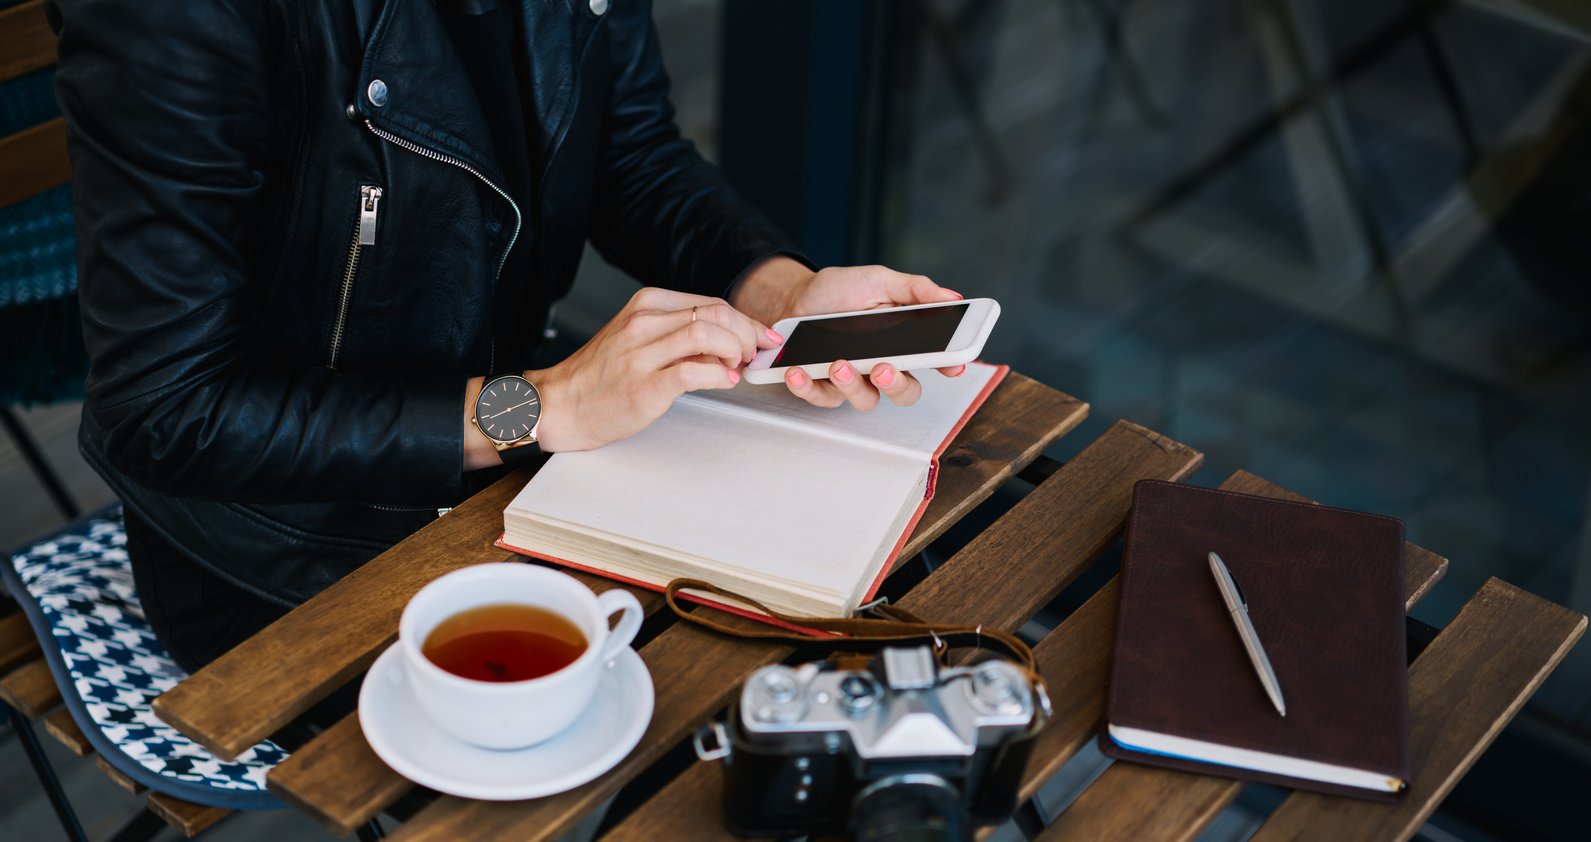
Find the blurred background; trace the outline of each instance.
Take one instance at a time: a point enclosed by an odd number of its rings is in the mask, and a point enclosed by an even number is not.
[[[1197,483],[1213,485],[1240,466],[1320,501],[1402,517],[1411,540],[1451,558],[1448,576],[1413,612],[1437,629],[1492,575],[1586,613],[1591,605],[1591,150],[1591,1],[1564,0],[654,0],[682,129],[821,264],[884,263],[1002,303],[1004,315],[984,356],[1092,403],[1091,419],[1049,454],[1063,460],[1118,418],[1131,418],[1206,453]],[[1421,832],[1429,840],[1578,836],[1591,820],[1591,645],[1579,645]],[[0,546],[15,546],[64,520],[17,443],[31,437],[80,507],[111,499],[75,454],[76,403],[59,397],[16,409],[0,447]],[[591,253],[573,295],[557,309],[563,343],[576,343],[603,324],[635,287]],[[1277,799],[1269,788],[1251,787],[1204,836],[1241,840]],[[1085,756],[1049,796],[1057,807],[1105,761]]]

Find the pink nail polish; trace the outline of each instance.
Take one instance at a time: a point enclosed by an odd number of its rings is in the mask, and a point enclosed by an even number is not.
[[[804,385],[807,379],[804,371],[797,369],[792,369],[788,378],[791,384],[798,387]]]
[[[741,380],[741,376],[739,372],[731,369],[728,373],[731,385],[736,385]]]
[[[772,342],[776,344],[782,344],[784,341],[784,337],[770,328],[765,333],[766,337]]]
[[[880,386],[886,388],[892,385],[895,379],[895,375],[893,370],[889,368],[884,368],[876,373],[873,377],[874,382]]]
[[[848,384],[852,382],[853,376],[851,368],[847,365],[841,365],[833,371],[831,375],[834,380],[841,384]]]
[[[951,376],[958,377],[965,373],[966,369],[966,365],[962,363]]]

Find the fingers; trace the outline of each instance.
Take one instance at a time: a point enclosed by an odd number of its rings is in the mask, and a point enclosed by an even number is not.
[[[878,363],[870,372],[869,379],[879,392],[890,399],[896,405],[907,406],[916,402],[921,397],[922,387],[917,378],[907,373],[896,371],[894,367],[886,363]]]
[[[835,386],[842,397],[860,411],[869,411],[877,405],[879,398],[878,390],[863,377],[847,361],[839,360],[831,364],[829,371],[831,383]]]
[[[798,397],[815,406],[826,408],[837,407],[845,403],[845,398],[831,382],[814,380],[799,368],[791,367],[786,372],[785,381],[790,391]]]
[[[960,377],[966,370],[966,364],[961,365],[938,368],[937,371],[941,374],[948,377]]]
[[[759,348],[772,348],[783,342],[783,338],[765,326],[720,299],[653,288],[644,288],[631,297],[630,319],[646,324],[641,341],[648,341],[693,321],[708,321],[730,331],[740,338],[743,348],[742,359],[749,361]]]
[[[741,379],[740,372],[715,363],[703,362],[680,362],[663,371],[667,383],[675,395],[686,392],[709,389],[725,389],[734,387]]]
[[[701,355],[708,355],[719,360],[724,368],[738,368],[749,359],[744,349],[743,339],[731,331],[705,319],[689,322],[688,315],[676,329],[648,343],[639,350],[639,358],[643,366],[652,369],[664,368],[676,362]],[[655,315],[655,320],[681,322],[677,313]]]
[[[832,408],[848,402],[859,411],[868,411],[876,407],[879,400],[879,392],[846,361],[837,361],[829,367],[829,380],[814,380],[799,368],[793,367],[786,371],[785,381],[791,392],[809,403],[819,407]]]
[[[829,380],[814,380],[799,368],[793,367],[786,372],[785,381],[792,393],[815,406],[831,408],[848,402],[859,411],[868,411],[876,407],[882,394],[898,406],[909,406],[921,398],[922,388],[919,379],[907,373],[900,372],[888,363],[877,363],[865,379],[850,363],[842,360],[830,365]]]

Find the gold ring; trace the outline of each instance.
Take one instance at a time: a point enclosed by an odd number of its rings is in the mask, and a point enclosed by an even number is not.
[[[697,319],[697,306],[693,306],[691,309],[691,322],[695,322]]]

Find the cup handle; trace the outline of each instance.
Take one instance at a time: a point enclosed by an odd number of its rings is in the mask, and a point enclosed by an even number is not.
[[[617,627],[610,631],[603,645],[599,660],[604,663],[610,661],[632,642],[639,630],[643,617],[641,605],[633,594],[622,588],[613,588],[597,596],[605,624],[614,613],[621,612],[625,613]]]

